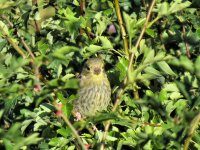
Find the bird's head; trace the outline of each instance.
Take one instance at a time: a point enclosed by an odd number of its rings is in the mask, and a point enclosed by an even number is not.
[[[103,75],[104,75],[104,63],[102,59],[100,58],[91,58],[87,60],[85,64],[83,69],[82,74],[86,75],[90,75],[94,76],[99,77]]]

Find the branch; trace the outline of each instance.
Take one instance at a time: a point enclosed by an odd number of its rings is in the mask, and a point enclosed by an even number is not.
[[[148,12],[146,20],[143,28],[138,39],[136,43],[135,48],[136,50],[139,46],[140,42],[141,41],[144,34],[146,30],[148,23],[149,20],[152,12],[152,10],[155,4],[156,0],[152,0],[152,2]],[[133,63],[134,53],[132,52],[130,57],[128,69],[128,77],[129,75],[130,74]]]
[[[186,34],[185,25],[182,26],[183,33],[183,37],[185,44],[187,56],[189,59],[191,57],[188,46],[188,42],[186,36]]]
[[[18,53],[19,54],[24,58],[26,58],[26,56],[21,48],[15,43],[11,37],[9,37],[9,36],[0,25],[0,29],[2,33],[2,34],[5,38],[12,46]]]
[[[62,116],[62,117],[65,122],[71,130],[72,132],[72,133],[77,140],[82,149],[83,150],[87,150],[85,146],[77,132],[73,126],[68,119],[68,118],[63,115]]]
[[[105,142],[108,131],[111,124],[111,121],[107,121],[104,128],[104,132],[102,137],[101,142],[102,143],[100,147],[100,150],[105,150]],[[117,97],[114,105],[112,109],[112,112],[115,112],[118,106],[120,105],[123,93],[124,93],[124,88],[120,88],[118,92],[118,96]]]
[[[128,41],[127,36],[124,25],[120,9],[119,2],[118,0],[114,0],[115,6],[115,8],[119,24],[123,40],[124,49],[127,56],[128,56],[129,53],[128,48]]]
[[[34,53],[33,55],[31,48],[30,50],[30,48],[21,36],[17,28],[14,28],[14,26],[12,22],[10,22],[10,21],[5,15],[1,15],[1,18],[7,21],[10,27],[15,29],[16,31],[17,36],[21,41],[24,47],[28,52],[33,60],[35,59]]]
[[[194,133],[197,128],[200,121],[200,113],[196,116],[195,117],[192,121],[190,125],[190,129],[188,133],[188,136],[185,141],[183,150],[188,150],[189,145],[191,140]]]

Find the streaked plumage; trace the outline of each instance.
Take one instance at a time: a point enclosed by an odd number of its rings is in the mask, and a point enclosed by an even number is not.
[[[106,110],[111,98],[111,91],[110,84],[108,80],[107,76],[104,70],[104,64],[102,59],[98,58],[91,58],[86,61],[81,74],[80,84],[80,88],[78,92],[78,94],[79,98],[73,103],[74,111],[76,113],[80,113],[82,117],[93,116],[94,116],[96,112],[100,112],[101,111]]]

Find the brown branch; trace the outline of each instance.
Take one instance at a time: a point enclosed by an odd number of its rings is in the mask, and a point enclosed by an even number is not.
[[[119,2],[118,0],[114,0],[116,13],[118,20],[118,21],[120,27],[121,33],[123,40],[124,50],[126,55],[128,56],[129,54],[128,41],[127,37],[128,37],[125,29],[121,13],[120,9]]]
[[[183,37],[185,44],[187,56],[189,59],[191,56],[191,55],[189,51],[188,40],[187,42],[186,34],[185,25],[182,26],[183,33]]]

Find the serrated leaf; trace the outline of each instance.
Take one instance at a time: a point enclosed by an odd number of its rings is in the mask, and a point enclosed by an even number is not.
[[[100,40],[102,44],[102,48],[106,49],[110,49],[113,48],[112,44],[111,43],[108,39],[108,38],[104,36],[101,36],[97,38],[101,39]]]
[[[86,50],[93,53],[98,51],[102,50],[102,47],[100,46],[91,44],[91,46],[90,44],[87,48],[86,46]]]
[[[160,61],[162,62],[157,62],[158,65],[161,70],[165,73],[169,75],[176,76],[176,75],[165,61]]]
[[[168,15],[169,11],[169,3],[165,2],[164,2],[160,4],[158,12],[158,16],[163,16]]]
[[[151,74],[155,76],[155,79],[157,77],[161,77],[162,75],[159,71],[152,67],[147,67],[144,69],[144,73],[145,71],[146,73]]]
[[[75,89],[79,88],[79,80],[75,79],[70,79],[67,81],[66,82],[64,86],[64,88]]]
[[[155,61],[159,61],[164,59],[165,57],[166,52],[162,51],[159,51],[154,58]]]
[[[9,34],[8,28],[4,22],[0,21],[0,29],[3,30],[6,35],[10,35]],[[1,5],[1,2],[0,4]],[[2,6],[0,6],[0,7],[1,7]],[[2,31],[1,32],[2,34]],[[5,35],[4,34],[4,36],[5,36]]]
[[[153,30],[149,28],[147,28],[146,31],[147,34],[153,38],[155,37],[155,33],[154,30]]]
[[[149,50],[149,52],[147,52],[144,59],[143,64],[147,64],[154,61],[154,57],[155,53],[154,50]]]
[[[63,104],[62,110],[63,114],[68,118],[72,115],[71,114],[73,107],[71,104],[67,103],[64,105]]]
[[[188,60],[187,56],[181,56],[180,59],[180,65],[186,69],[187,70],[191,72],[192,74],[194,71],[194,67],[193,63],[189,58]]]
[[[119,81],[121,81],[126,77],[128,66],[128,60],[123,57],[122,58],[118,58],[119,60],[119,61],[116,66],[117,70],[120,72]]]
[[[40,106],[44,111],[49,113],[55,111],[57,109],[53,108],[55,107],[50,104],[46,103],[42,103],[41,105],[40,103]]]
[[[171,14],[184,9],[185,8],[189,7],[192,3],[188,1],[183,2],[181,1],[172,1],[174,2],[170,3],[169,11],[168,14]]]
[[[65,61],[66,57],[65,55],[69,53],[79,51],[79,48],[72,46],[65,46],[63,47],[62,47],[54,51],[52,55],[52,56],[62,59],[64,59]]]
[[[194,64],[195,72],[196,76],[200,79],[200,56],[198,56]]]
[[[57,133],[61,134],[63,137],[68,138],[66,137],[71,136],[71,131],[68,127],[67,129],[65,128],[61,128],[57,130]]]

